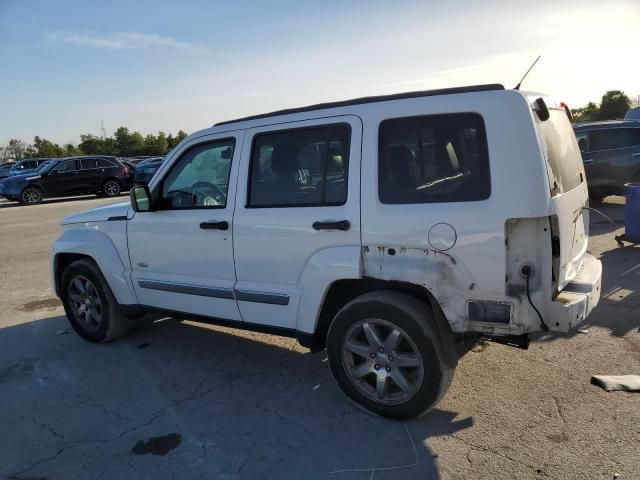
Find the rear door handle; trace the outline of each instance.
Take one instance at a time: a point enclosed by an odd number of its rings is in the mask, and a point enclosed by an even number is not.
[[[584,161],[583,159],[583,164],[593,163],[594,161],[594,159],[585,159]]]
[[[205,230],[210,229],[215,230],[213,229],[222,230],[228,230],[229,226],[228,222],[226,221],[206,221],[208,222],[204,222],[200,223],[200,228]]]
[[[312,226],[316,230],[338,230],[345,231],[349,230],[350,226],[350,222],[347,220],[340,220],[342,221],[328,222],[323,222],[315,221]]]
[[[640,156],[640,152],[638,152],[633,154],[631,155],[633,156]]]

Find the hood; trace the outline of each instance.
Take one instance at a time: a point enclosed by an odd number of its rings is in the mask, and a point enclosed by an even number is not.
[[[107,221],[110,219],[108,218],[126,216],[130,219],[130,202],[119,203],[100,207],[90,210],[65,217],[61,220],[61,225],[65,225],[79,223]]]

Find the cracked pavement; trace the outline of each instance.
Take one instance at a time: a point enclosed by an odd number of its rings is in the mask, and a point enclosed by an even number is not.
[[[540,478],[579,479],[636,478],[640,467],[640,395],[620,392],[610,394],[588,383],[592,374],[637,374],[640,370],[640,294],[640,250],[636,247],[616,248],[613,229],[592,213],[591,251],[604,260],[603,300],[584,326],[590,333],[536,337],[528,351],[495,344],[480,344],[461,359],[452,387],[436,411],[423,418],[404,423],[385,420],[365,413],[345,399],[331,378],[324,352],[311,354],[292,339],[168,319],[147,328],[139,328],[120,341],[104,345],[89,344],[70,331],[61,307],[50,301],[48,250],[62,216],[114,201],[94,198],[47,202],[35,207],[13,207],[0,200],[0,479],[243,479],[465,479]],[[131,450],[137,444],[172,435],[180,443],[166,451],[137,455]],[[600,208],[613,218],[622,219],[621,200],[611,196]]]

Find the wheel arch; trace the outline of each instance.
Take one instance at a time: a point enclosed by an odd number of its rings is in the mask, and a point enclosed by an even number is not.
[[[67,230],[57,239],[52,248],[51,261],[52,286],[57,295],[61,296],[60,283],[64,270],[74,261],[82,259],[89,259],[93,261],[104,277],[119,304],[124,305],[138,304],[138,301],[127,277],[125,266],[109,236],[99,231],[81,230]]]
[[[342,279],[332,282],[327,289],[320,307],[314,331],[308,340],[308,347],[315,351],[325,348],[328,330],[338,311],[348,303],[359,296],[369,292],[381,290],[401,292],[412,296],[425,303],[432,310],[435,320],[435,328],[441,340],[443,349],[450,363],[456,365],[458,356],[453,346],[453,341],[454,334],[438,302],[428,290],[422,286],[407,282],[383,280],[365,277],[358,279]]]

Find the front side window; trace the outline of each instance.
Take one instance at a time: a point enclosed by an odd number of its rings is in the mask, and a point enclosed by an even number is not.
[[[626,128],[614,128],[610,129],[596,130],[590,132],[591,150],[594,151],[627,148],[635,146],[640,144],[640,129]]]
[[[234,138],[200,145],[190,149],[181,157],[170,171],[162,183],[161,208],[170,209],[211,208],[222,208],[226,207],[229,177],[235,144]]]
[[[379,131],[379,197],[383,204],[404,204],[473,201],[487,199],[490,194],[490,180],[488,150],[484,123],[480,115],[473,113],[459,113],[400,118],[386,120],[381,123]]]
[[[61,173],[69,172],[77,170],[76,160],[70,160],[60,163],[55,169],[56,172]]]
[[[264,207],[311,206],[343,205],[346,201],[350,136],[350,127],[346,124],[332,125],[298,129],[257,135],[254,140],[252,153],[249,195],[247,206],[256,208]]]
[[[589,150],[589,137],[588,132],[577,132],[575,133],[580,152],[588,152]]]

